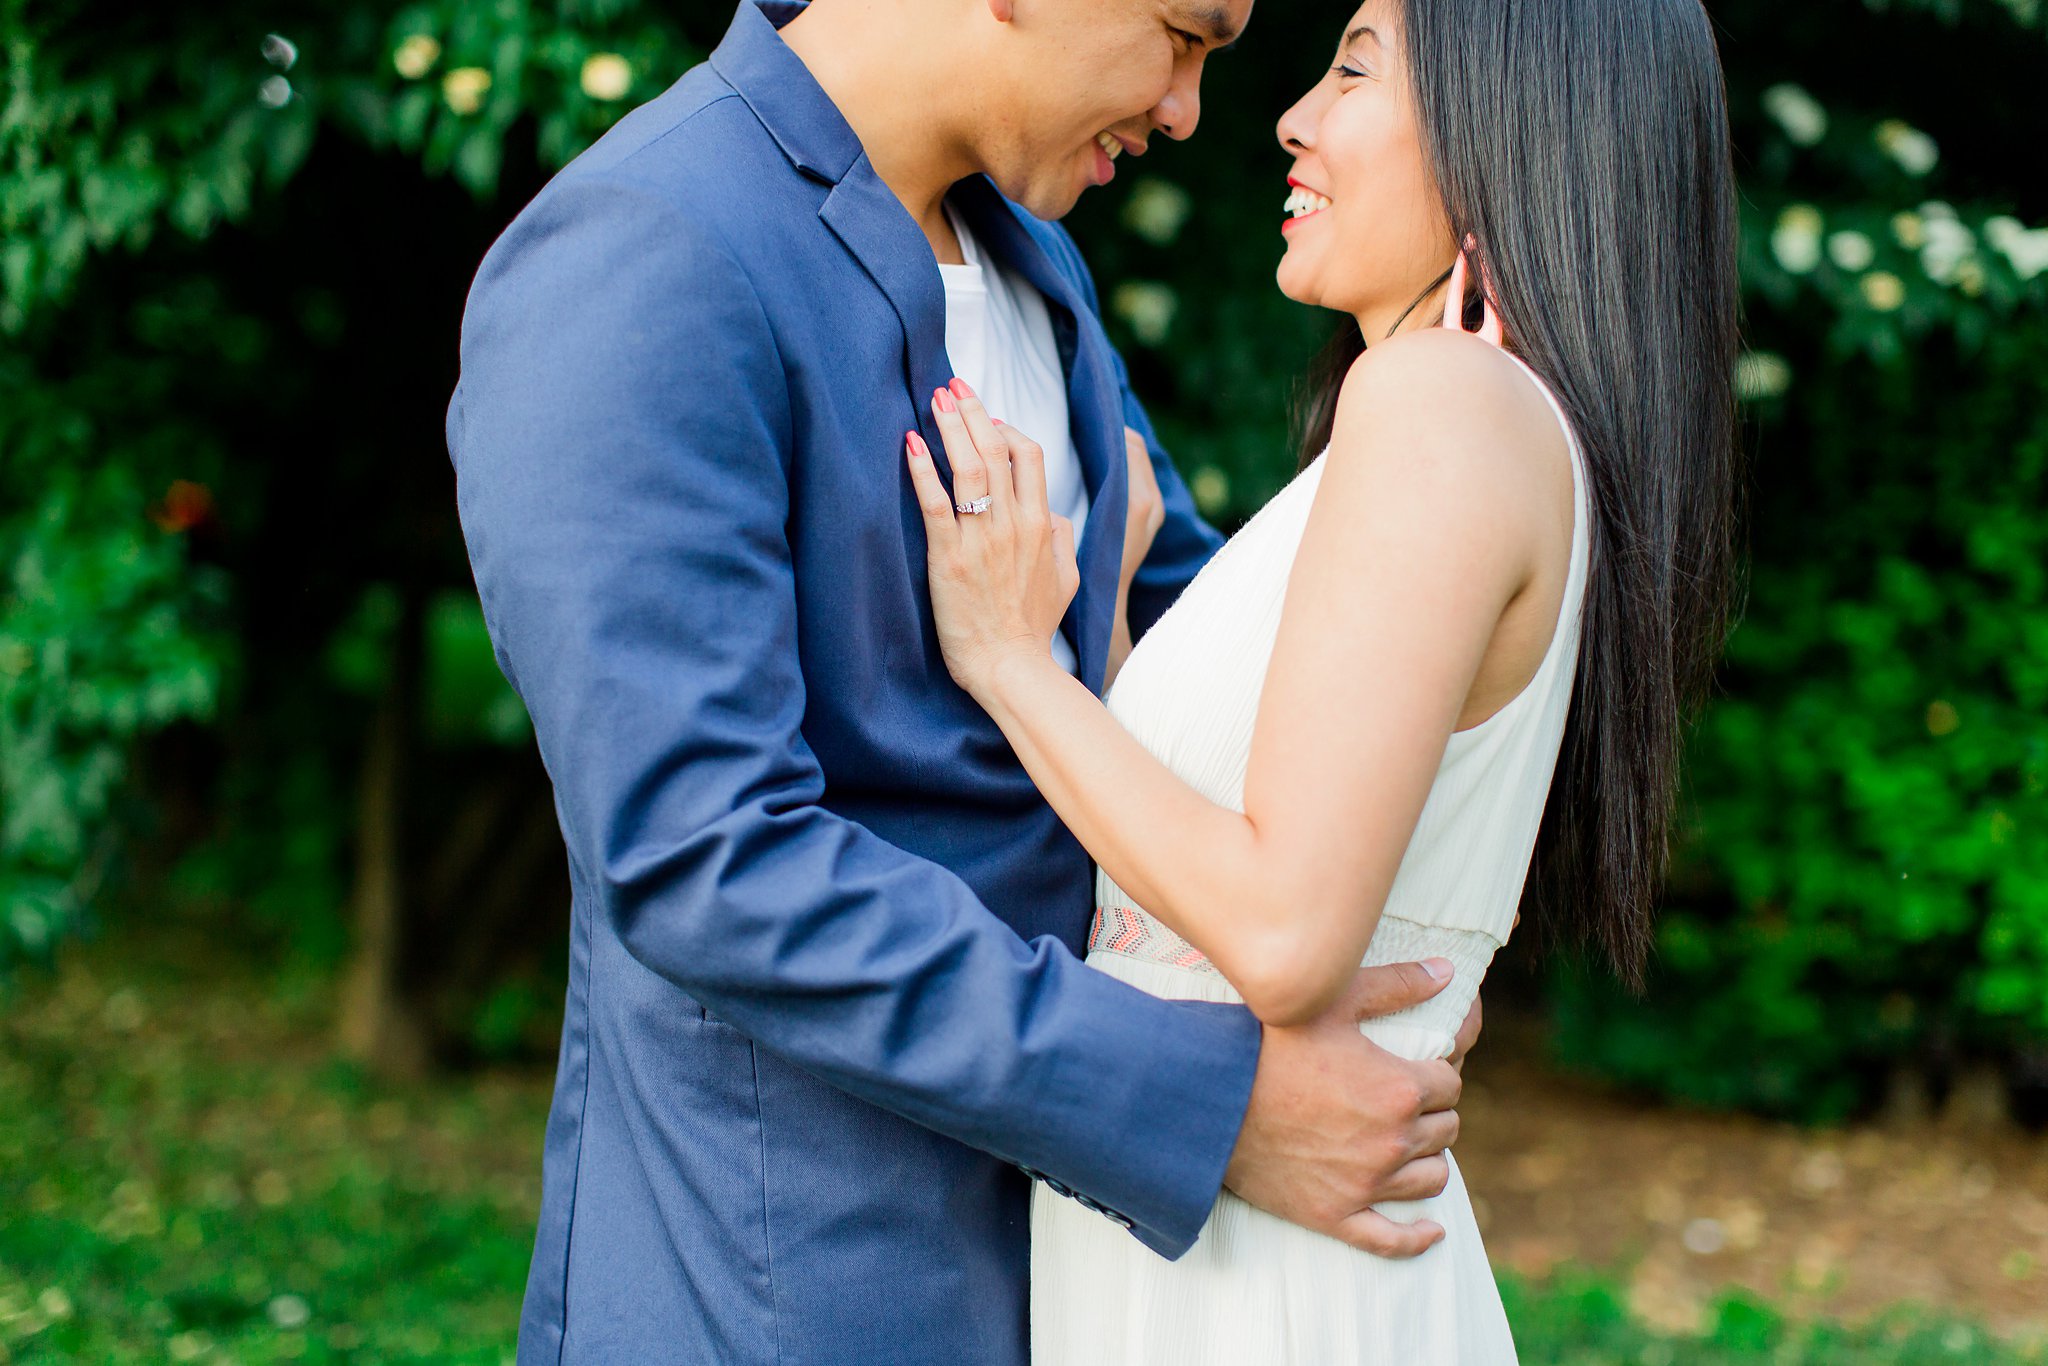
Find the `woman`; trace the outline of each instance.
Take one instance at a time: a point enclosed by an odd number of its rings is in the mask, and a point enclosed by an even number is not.
[[[1731,559],[1735,275],[1733,203],[1720,69],[1699,0],[1368,0],[1345,25],[1334,66],[1278,124],[1292,166],[1281,289],[1356,320],[1318,403],[1302,471],[1225,547],[1123,663],[1104,708],[1046,648],[1075,587],[1070,531],[1047,513],[1037,447],[994,423],[962,385],[933,397],[957,490],[989,487],[988,503],[956,505],[915,436],[908,462],[926,517],[937,624],[951,672],[999,724],[1045,796],[1101,866],[1090,964],[1158,995],[1243,1001],[1273,1030],[1302,1025],[1334,1001],[1357,964],[1446,956],[1459,971],[1427,1004],[1363,1027],[1379,1045],[1415,1058],[1444,1056],[1528,890],[1539,927],[1593,938],[1625,979],[1639,980],[1663,857],[1681,729],[1724,634]],[[1283,1222],[1224,1192],[1193,1251],[1167,1264],[1094,1215],[1040,1190],[1033,1214],[1033,1356],[1039,1363],[1503,1363],[1515,1352],[1456,1164],[1441,1196],[1358,1216],[1434,1223],[1443,1240],[1416,1260],[1388,1261]]]

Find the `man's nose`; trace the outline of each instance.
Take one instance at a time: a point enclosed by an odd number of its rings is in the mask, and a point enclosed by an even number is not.
[[[1164,134],[1176,140],[1185,140],[1194,134],[1200,114],[1199,74],[1194,74],[1176,81],[1152,112],[1152,122]]]

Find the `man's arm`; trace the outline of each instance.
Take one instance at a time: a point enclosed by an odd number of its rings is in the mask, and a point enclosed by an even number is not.
[[[630,953],[760,1043],[842,1089],[961,1141],[1061,1179],[1129,1219],[1148,1246],[1178,1256],[1198,1233],[1237,1140],[1260,1047],[1259,1025],[1243,1010],[1161,1002],[1085,967],[1050,939],[1024,943],[947,870],[902,851],[819,806],[824,779],[800,732],[806,689],[797,658],[794,575],[786,538],[792,434],[782,368],[766,318],[738,262],[650,192],[597,179],[559,183],[508,234],[481,271],[465,322],[462,381],[449,421],[462,521],[499,658],[529,708],[556,791],[570,856]]]

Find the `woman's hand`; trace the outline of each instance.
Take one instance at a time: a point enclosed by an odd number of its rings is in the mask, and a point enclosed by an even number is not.
[[[1104,682],[1105,689],[1114,681],[1134,646],[1129,625],[1129,596],[1133,581],[1166,517],[1148,445],[1135,429],[1125,428],[1129,496],[1120,580]]]
[[[1125,433],[1129,492],[1120,585],[1120,592],[1126,595],[1165,519],[1163,501],[1146,440],[1134,429],[1127,427]]]
[[[939,640],[950,673],[962,687],[979,698],[998,672],[1013,660],[1051,659],[1051,640],[1077,590],[1079,580],[1072,523],[1049,512],[1042,449],[1017,429],[995,423],[966,383],[955,378],[948,389],[935,390],[931,405],[953,471],[953,491],[946,490],[925,441],[915,432],[907,434],[907,460],[927,531],[929,578]]]

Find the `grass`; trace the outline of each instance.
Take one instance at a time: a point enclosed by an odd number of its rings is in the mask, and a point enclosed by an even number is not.
[[[1621,1295],[1608,1278],[1581,1272],[1559,1277],[1539,1289],[1504,1278],[1502,1287],[1523,1366],[1846,1366],[2011,1366],[2048,1360],[2038,1349],[2002,1343],[1971,1324],[1904,1307],[1880,1321],[1853,1330],[1833,1323],[1792,1323],[1765,1305],[1743,1297],[1729,1297],[1716,1306],[1706,1331],[1698,1337],[1671,1337],[1654,1333],[1629,1318]]]
[[[509,1361],[530,1242],[547,1077],[495,1074],[406,1091],[377,1087],[331,1059],[325,1045],[326,993],[319,983],[293,985],[121,945],[74,949],[61,970],[0,1002],[0,1362],[495,1363]],[[1665,1338],[1632,1321],[1611,1281],[1592,1276],[1503,1286],[1528,1366],[1705,1366],[1765,1362],[1786,1366],[1903,1366],[2042,1362],[2043,1355],[1993,1341],[1969,1325],[1910,1314],[1859,1330],[1789,1323],[1754,1302],[1727,1300],[1703,1337]]]
[[[249,982],[201,982],[160,963],[143,973],[94,951],[89,966],[69,964],[56,981],[32,985],[0,1010],[0,1294],[0,1362],[497,1362],[509,1360],[530,1244],[545,1079],[491,1078],[415,1093],[376,1089],[325,1056],[319,1000],[269,997]]]

